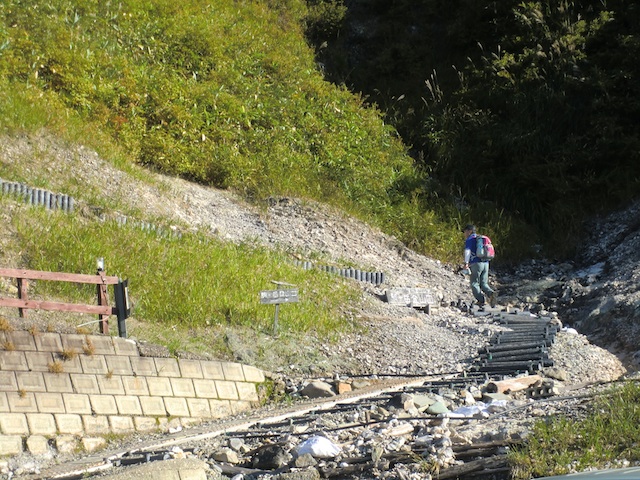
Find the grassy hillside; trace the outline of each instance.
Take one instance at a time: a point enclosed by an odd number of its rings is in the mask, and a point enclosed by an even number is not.
[[[43,127],[67,138],[84,142],[124,168],[131,162],[218,187],[236,190],[257,201],[274,194],[306,197],[335,204],[393,234],[415,248],[445,260],[456,260],[459,255],[459,225],[467,220],[464,215],[437,200],[426,203],[423,190],[428,178],[417,168],[393,129],[383,122],[381,113],[365,105],[361,97],[325,81],[305,40],[302,28],[308,11],[303,0],[235,2],[194,0],[178,3],[163,0],[110,2],[57,0],[25,2],[9,0],[0,5],[0,124],[4,132],[33,131]]]
[[[106,166],[89,150],[59,141],[48,135],[26,135],[17,139],[1,136],[0,163],[5,171],[12,170],[35,186],[51,185],[59,192],[66,183],[75,200],[73,212],[31,206],[14,194],[0,195],[0,207],[4,227],[0,235],[0,264],[4,267],[25,267],[38,270],[83,273],[94,273],[98,257],[104,258],[107,273],[128,280],[132,316],[126,321],[129,336],[167,346],[172,351],[206,352],[220,358],[236,359],[237,349],[229,343],[229,338],[256,338],[251,351],[253,362],[265,361],[263,356],[283,359],[295,354],[288,343],[317,335],[329,341],[335,332],[356,328],[353,319],[362,299],[362,292],[355,282],[316,270],[308,271],[295,266],[290,252],[267,249],[249,239],[241,243],[226,242],[208,229],[196,230],[163,204],[167,203],[188,212],[192,207],[183,203],[187,191],[163,179],[156,180],[139,168],[134,168],[127,174]],[[66,330],[86,325],[81,331],[97,331],[96,316],[32,310],[28,319],[19,319],[17,309],[3,308],[0,312],[0,331],[9,323],[27,328]],[[95,286],[37,281],[29,283],[29,298],[95,304]],[[259,291],[275,289],[273,281],[286,281],[299,289],[300,302],[283,307],[277,330],[274,322],[274,306],[260,304]],[[15,282],[0,278],[0,297],[16,297]],[[126,215],[127,222],[116,221],[115,212]],[[119,333],[112,316],[111,334]],[[222,196],[207,197],[211,203]],[[113,306],[113,291],[109,288],[109,295]]]
[[[73,145],[86,145],[121,170],[149,182],[145,170],[157,170],[221,188],[235,190],[258,204],[273,194],[309,198],[333,204],[396,236],[413,248],[441,260],[459,262],[461,242],[460,225],[470,221],[466,206],[452,207],[430,190],[431,180],[416,166],[394,129],[385,124],[379,111],[365,104],[362,98],[325,80],[304,37],[303,26],[311,14],[302,0],[283,2],[256,2],[135,0],[116,2],[53,0],[6,0],[0,4],[0,132],[12,136],[45,131]],[[308,303],[294,306],[295,320],[282,328],[298,335],[311,329],[324,333],[346,326],[347,311],[355,296],[354,290],[335,279],[313,276],[281,266],[282,255],[268,261],[260,248],[231,246],[194,237],[178,244],[137,233],[124,233],[116,239],[105,238],[105,230],[88,216],[42,216],[29,210],[10,220],[15,231],[10,245],[23,268],[85,272],[99,255],[109,259],[110,269],[127,276],[135,286],[136,317],[156,325],[180,325],[183,329],[240,327],[260,330],[269,329],[270,316],[260,309],[251,293],[264,288],[267,271],[316,293]],[[103,213],[122,211],[134,216],[144,215],[84,184],[70,172],[58,172],[41,162],[49,153],[42,150],[28,166],[0,158],[0,177],[72,195]],[[488,231],[497,244],[520,230],[511,219],[499,216]],[[73,298],[78,292],[44,290],[47,285],[36,285],[38,291]],[[239,288],[231,297],[215,293],[229,286],[228,278]],[[256,270],[266,275],[243,276],[237,273]],[[170,341],[193,336],[167,334]],[[501,249],[502,258],[509,258],[509,245]],[[200,251],[206,253],[207,262],[196,259]]]

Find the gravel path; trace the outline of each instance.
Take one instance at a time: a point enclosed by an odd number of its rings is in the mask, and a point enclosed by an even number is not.
[[[329,262],[351,262],[363,269],[386,272],[386,283],[379,287],[362,283],[362,304],[355,318],[361,333],[344,334],[337,342],[309,335],[305,338],[274,339],[252,332],[230,330],[225,333],[237,360],[263,368],[294,384],[317,378],[345,377],[368,374],[414,375],[460,372],[476,358],[478,348],[485,346],[492,333],[503,328],[493,323],[489,317],[475,317],[457,307],[460,300],[470,303],[471,299],[466,277],[456,274],[454,268],[411,251],[395,239],[333,209],[313,202],[286,198],[273,198],[264,210],[248,204],[234,194],[143,171],[127,175],[103,161],[96,153],[82,147],[65,145],[45,135],[30,137],[1,137],[0,142],[0,165],[10,165],[23,179],[50,175],[49,189],[79,198],[78,206],[87,216],[101,213],[82,201],[82,192],[100,195],[121,208],[123,213],[139,210],[148,218],[172,218],[176,229],[198,229],[232,242],[257,242],[289,251],[298,258],[320,257]],[[559,334],[550,354],[566,378],[564,386],[614,380],[626,371],[616,356],[590,343],[585,336],[576,332],[566,331]],[[532,275],[532,267],[524,266],[501,287],[500,304],[514,308],[527,308],[532,305],[526,300],[548,286]],[[414,308],[393,306],[383,301],[386,288],[397,287],[427,287],[440,304],[428,314]],[[0,262],[7,266],[19,266],[19,256],[5,248],[0,248]],[[10,216],[20,211],[18,206],[10,204],[1,214],[7,226]],[[6,227],[0,237],[0,247],[8,245],[12,232]],[[83,189],[74,191],[66,179],[73,175],[73,184]],[[498,285],[500,278],[492,276],[492,282]]]
[[[351,262],[361,268],[386,272],[386,281],[379,288],[363,283],[363,301],[358,320],[367,334],[348,334],[335,343],[309,335],[307,341],[296,339],[296,344],[251,336],[244,332],[227,332],[239,360],[251,363],[258,360],[255,347],[272,347],[275,354],[262,356],[260,368],[292,375],[387,373],[419,374],[458,371],[472,360],[478,348],[485,344],[494,327],[451,306],[461,300],[471,303],[467,279],[455,273],[452,267],[413,252],[395,239],[333,209],[313,202],[286,198],[271,199],[266,209],[260,210],[231,193],[144,171],[127,174],[106,163],[94,152],[81,146],[65,145],[46,135],[28,137],[3,137],[0,143],[0,163],[10,164],[26,178],[50,174],[50,190],[77,196],[91,192],[129,211],[140,210],[149,218],[162,216],[174,220],[176,228],[200,230],[233,242],[256,241],[268,246],[285,249],[303,260],[314,255],[332,262]],[[566,353],[560,345],[556,353],[560,363],[576,381],[609,380],[619,375],[624,369],[611,354],[590,344],[584,336],[572,336]],[[442,306],[428,315],[412,308],[392,306],[380,300],[387,288],[396,287],[427,287]],[[531,287],[523,283],[519,289],[501,297],[501,305],[519,306],[522,300],[519,292]],[[3,263],[10,266],[19,260],[2,249]],[[83,191],[67,191],[69,175]],[[80,199],[77,203],[87,214],[96,213]],[[298,348],[294,355],[284,356],[280,348]],[[524,271],[520,278],[531,278],[531,271]],[[137,180],[142,175],[146,182]]]

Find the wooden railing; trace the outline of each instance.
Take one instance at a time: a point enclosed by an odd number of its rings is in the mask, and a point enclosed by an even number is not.
[[[128,281],[122,281],[116,276],[107,276],[103,270],[98,269],[96,275],[77,274],[18,269],[0,268],[0,277],[15,278],[17,282],[18,299],[0,297],[0,307],[14,307],[19,309],[19,317],[27,318],[27,310],[32,309],[80,313],[95,314],[99,316],[100,329],[102,334],[109,334],[108,317],[112,315],[117,315],[119,336],[126,337],[126,328],[125,321],[130,312],[127,287]],[[86,284],[95,284],[97,288],[97,305],[79,304],[38,300],[32,300],[28,298],[28,284],[29,280],[59,281]],[[108,305],[107,285],[113,285],[116,303],[115,308]]]

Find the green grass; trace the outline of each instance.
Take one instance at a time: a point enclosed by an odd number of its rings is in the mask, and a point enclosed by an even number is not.
[[[598,397],[586,419],[574,420],[560,417],[538,422],[535,426],[525,446],[514,450],[510,456],[513,474],[515,479],[528,479],[534,477],[561,475],[576,471],[583,471],[590,468],[614,468],[621,465],[621,461],[640,462],[640,384],[636,382],[614,388]]]
[[[280,5],[265,1],[239,2],[189,0],[178,5],[164,0],[108,2],[59,0],[26,2],[7,0],[0,5],[0,132],[12,135],[45,130],[71,143],[87,145],[123,171],[138,172],[130,167],[135,164],[217,187],[234,190],[259,202],[272,194],[308,198],[330,203],[388,232],[415,249],[445,261],[458,261],[460,247],[459,226],[471,220],[440,206],[440,201],[425,195],[428,178],[418,171],[396,131],[384,122],[382,113],[348,90],[325,81],[303,33],[307,19],[319,12],[309,12],[303,0],[290,0]],[[69,175],[67,194],[78,195]],[[1,173],[13,181],[11,168],[4,167]],[[35,181],[24,174],[15,180]],[[479,215],[472,221],[485,222]]]
[[[327,334],[347,327],[345,319],[347,308],[358,301],[359,293],[354,284],[318,271],[306,271],[294,266],[284,254],[247,244],[224,243],[201,235],[185,235],[180,238],[163,238],[154,233],[109,222],[87,221],[79,216],[41,211],[35,208],[26,208],[14,219],[25,262],[32,269],[78,273],[89,273],[95,270],[96,258],[103,256],[108,274],[129,279],[133,315],[150,324],[165,328],[178,325],[183,329],[217,326],[249,327],[258,331],[273,331],[274,306],[260,304],[258,292],[276,288],[272,281],[281,281],[296,285],[299,290],[299,302],[282,306],[279,321],[280,332],[303,332],[311,330]],[[36,292],[88,303],[95,302],[95,289],[59,282],[37,282]]]

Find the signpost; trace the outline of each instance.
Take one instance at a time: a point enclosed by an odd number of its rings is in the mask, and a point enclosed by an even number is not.
[[[275,281],[271,281],[279,287],[274,290],[264,290],[260,292],[260,300],[262,304],[275,304],[274,333],[277,334],[279,306],[282,303],[298,303],[298,290],[294,285],[283,282]],[[291,287],[289,288],[282,288],[284,287]]]
[[[416,308],[428,308],[432,305],[436,305],[431,291],[425,288],[396,287],[398,288],[391,288],[386,292],[387,302],[392,305],[397,305],[408,306]]]

